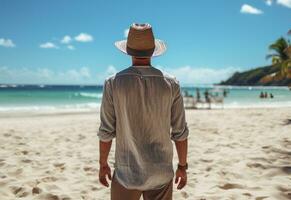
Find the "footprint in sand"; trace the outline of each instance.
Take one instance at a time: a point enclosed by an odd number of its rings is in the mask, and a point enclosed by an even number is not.
[[[20,198],[25,197],[29,195],[29,193],[26,188],[22,187],[15,186],[11,186],[10,188],[13,193],[15,196]]]
[[[53,165],[56,167],[61,167],[59,168],[64,167],[65,163],[54,163]]]
[[[5,175],[0,175],[0,178],[3,179],[7,178],[7,176]],[[1,187],[1,183],[0,181],[0,185]]]
[[[214,161],[210,159],[209,159],[201,159],[199,160],[203,162],[210,163]]]
[[[277,188],[281,193],[281,195],[289,199],[291,199],[291,188],[286,188],[279,186]]]
[[[6,164],[5,159],[0,159],[0,167],[4,166]]]
[[[26,150],[24,150],[20,152],[24,155],[27,155],[29,152]]]
[[[184,191],[181,192],[182,197],[186,199],[187,198],[189,197],[188,193]]]
[[[259,196],[261,197],[256,197],[255,200],[263,200],[269,197],[267,196]]]
[[[10,137],[11,135],[11,133],[4,133],[5,138],[6,137]]]
[[[253,196],[249,193],[241,193],[244,195],[249,197]]]
[[[14,138],[18,140],[23,138],[19,136],[14,136]]]
[[[247,163],[246,165],[250,168],[254,168],[267,169],[267,167],[260,163]]]
[[[23,173],[23,169],[21,168],[20,168],[16,170],[11,172],[8,172],[8,175],[13,176],[18,176]]]
[[[244,186],[237,184],[227,183],[221,186],[217,186],[220,188],[224,190],[235,189],[244,189]]]
[[[262,146],[263,149],[267,149],[271,148],[271,146]]]
[[[22,159],[24,160],[20,160],[24,163],[31,163],[33,161],[29,159]]]
[[[281,167],[281,170],[285,173],[289,175],[291,175],[291,166],[283,166],[285,167]]]
[[[282,142],[281,142],[284,147],[288,149],[291,149],[291,141],[286,138],[283,138]]]
[[[82,140],[86,138],[86,136],[79,134],[78,137],[79,140]]]
[[[37,199],[42,200],[63,200],[63,199],[56,195],[48,193],[49,194],[43,194],[39,195]]]
[[[52,176],[50,177],[45,177],[41,179],[43,182],[54,182],[58,180],[58,178]]]
[[[35,194],[39,194],[43,191],[38,187],[33,187],[32,190],[32,194],[35,195]]]
[[[86,166],[82,169],[87,172],[89,171],[93,172],[97,172],[98,170],[96,168],[88,166]]]
[[[54,163],[54,165],[53,163],[54,167],[58,169],[62,172],[64,169],[65,171],[66,166],[65,168],[65,163]]]

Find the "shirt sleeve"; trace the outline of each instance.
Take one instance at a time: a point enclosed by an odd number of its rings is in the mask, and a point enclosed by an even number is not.
[[[112,91],[110,83],[108,79],[106,79],[103,86],[103,93],[100,111],[100,120],[101,120],[99,129],[97,134],[100,140],[106,142],[111,141],[116,135],[116,120],[114,106],[113,102]]]
[[[178,81],[176,80],[173,87],[173,103],[171,109],[171,139],[175,141],[182,141],[188,138],[189,131],[185,117],[185,111],[184,106],[183,99]]]

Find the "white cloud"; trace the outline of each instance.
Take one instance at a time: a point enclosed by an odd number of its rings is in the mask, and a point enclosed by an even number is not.
[[[117,69],[112,65],[109,65],[106,71],[107,75],[109,75],[109,76],[114,74],[117,73]]]
[[[106,69],[96,75],[92,73],[89,67],[73,68],[66,70],[54,70],[47,68],[40,68],[36,69],[26,68],[18,68],[0,67],[0,83],[9,84],[76,84],[103,84],[105,79],[110,76],[118,72],[118,71],[113,65],[109,65]],[[218,69],[203,67],[198,67],[186,66],[175,68],[165,68],[160,66],[156,66],[161,70],[175,76],[179,81],[181,85],[208,84],[218,83],[223,80],[225,80],[230,77],[233,73],[237,71],[241,71],[241,69],[236,67],[227,67]]]
[[[79,84],[90,83],[88,84],[96,83],[97,80],[92,78],[91,74],[90,69],[86,67],[82,67],[78,69],[74,69],[62,70],[59,71],[46,68],[30,69],[32,68],[16,68],[18,69],[6,67],[5,66],[0,68],[0,83],[9,84]]]
[[[263,14],[263,11],[252,6],[247,4],[243,4],[245,5],[242,5],[240,12],[246,14],[257,14],[255,15]]]
[[[277,3],[281,5],[286,7],[291,8],[291,0],[277,0]]]
[[[69,45],[66,47],[70,50],[75,50],[75,47],[73,45]]]
[[[103,84],[105,79],[112,75],[113,75],[119,71],[112,65],[109,65],[106,70],[103,70],[103,72],[99,73],[96,75],[97,81],[99,84]]]
[[[68,35],[66,35],[66,37],[65,35],[61,41],[61,43],[65,44],[69,44],[72,40],[72,38]]]
[[[15,45],[11,39],[0,38],[0,46],[7,47],[15,47]]]
[[[81,33],[75,37],[75,40],[79,42],[89,42],[93,41],[93,36],[90,35],[86,33]]]
[[[157,68],[167,73],[176,77],[182,85],[204,84],[209,84],[218,83],[230,77],[234,72],[241,71],[241,69],[236,67],[227,67],[218,69],[201,67],[197,68],[189,66],[186,66],[174,68],[165,68],[161,66],[157,66]],[[97,79],[102,85],[106,78],[118,72],[118,71],[113,65],[109,65],[106,70],[102,73],[97,74]]]
[[[218,83],[223,80],[225,80],[231,76],[234,72],[239,71],[240,71],[240,68],[234,67],[228,67],[216,69],[212,68],[200,67],[199,68],[188,66],[181,67],[175,68],[164,68],[159,66],[158,68],[176,77],[182,85],[197,84],[209,84]]]
[[[40,44],[40,48],[45,48],[46,49],[53,48],[58,49],[58,45],[57,47],[54,43],[50,42],[45,42],[47,43]]]
[[[273,5],[272,4],[272,0],[265,0],[265,3],[269,6]]]
[[[90,78],[91,76],[91,74],[89,68],[85,67],[82,67],[79,71],[80,76],[86,78]]]
[[[125,29],[124,32],[124,37],[127,38],[128,37],[129,29]]]

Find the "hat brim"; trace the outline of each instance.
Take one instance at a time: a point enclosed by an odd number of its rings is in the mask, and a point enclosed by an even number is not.
[[[154,57],[162,55],[166,50],[167,49],[165,44],[162,40],[156,39],[155,40],[155,49],[152,55],[152,57]],[[115,46],[121,51],[126,54],[132,56],[131,54],[127,52],[126,48],[127,46],[127,40],[121,40],[123,41],[119,41],[115,42]]]

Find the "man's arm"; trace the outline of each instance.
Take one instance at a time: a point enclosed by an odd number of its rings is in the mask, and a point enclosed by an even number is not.
[[[184,107],[183,98],[181,93],[179,84],[177,82],[174,84],[173,91],[174,96],[173,101],[173,102],[171,110],[171,127],[172,129],[171,134],[171,138],[175,143],[179,161],[179,166],[177,170],[176,169],[176,174],[175,183],[178,184],[177,189],[181,189],[186,185],[187,181],[187,175],[186,171],[187,157],[188,141],[187,139],[189,132],[185,117],[185,112]]]
[[[175,144],[180,165],[185,166],[187,163],[187,157],[188,143],[188,139],[186,139],[182,141],[175,141]]]
[[[187,153],[188,143],[188,139],[186,139],[182,141],[175,141],[175,144],[178,156],[179,161],[179,165],[181,166],[185,166],[186,168],[187,162]],[[176,171],[176,175],[175,182],[176,184],[179,183],[177,187],[177,189],[181,189],[186,185],[187,181],[187,174],[185,169],[179,169],[179,167]]]
[[[99,162],[100,166],[104,166],[108,165],[108,161],[107,163],[109,153],[111,148],[112,142],[113,141],[105,142],[104,142],[100,140],[99,143]]]
[[[111,179],[111,170],[107,162],[112,143],[112,139],[116,136],[115,130],[116,122],[115,113],[111,88],[110,83],[107,79],[104,83],[102,101],[100,111],[100,117],[101,121],[98,133],[99,140],[99,162],[100,166],[99,173],[99,180],[104,186],[108,187],[109,185],[107,181],[106,177],[107,175],[110,181]]]
[[[105,142],[104,142],[100,140],[99,145],[99,163],[100,167],[99,174],[99,180],[104,186],[108,187],[109,185],[106,178],[106,174],[108,177],[110,181],[111,179],[111,170],[108,164],[107,159],[108,161],[108,156],[111,148],[112,142],[113,141]]]

